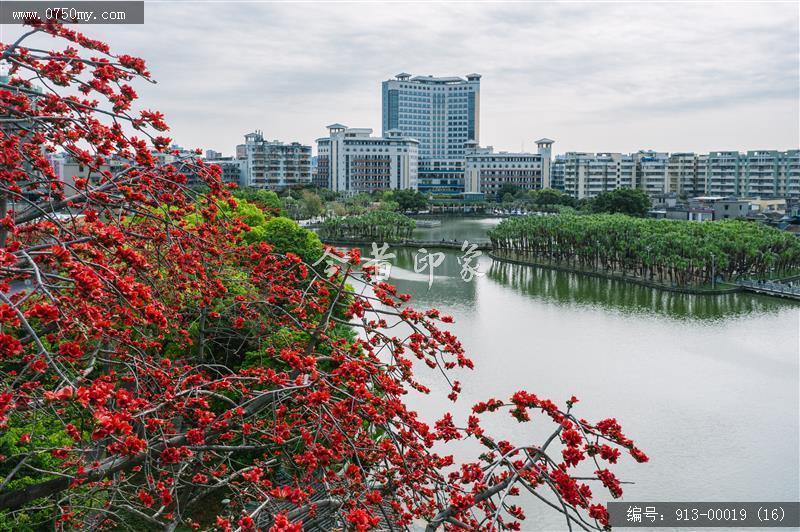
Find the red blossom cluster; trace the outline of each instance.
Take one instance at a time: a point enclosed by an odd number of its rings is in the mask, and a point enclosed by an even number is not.
[[[190,158],[158,164],[170,140],[154,133],[168,129],[161,112],[134,112],[134,80],[150,81],[144,60],[111,52],[108,46],[58,24],[38,24],[13,44],[1,44],[2,60],[11,65],[10,79],[0,89],[0,427],[16,437],[16,454],[0,456],[0,475],[11,486],[0,494],[0,510],[8,520],[28,511],[48,512],[60,528],[111,527],[114,522],[135,519],[151,527],[289,531],[325,521],[350,530],[369,530],[388,520],[400,528],[422,519],[430,529],[518,530],[525,513],[512,500],[525,493],[559,500],[566,518],[586,528],[603,529],[609,520],[604,508],[572,471],[585,461],[595,463],[595,477],[615,498],[621,494],[619,481],[598,460],[614,464],[624,448],[638,461],[647,460],[612,418],[593,425],[572,415],[573,396],[564,408],[528,392],[517,392],[506,402],[494,398],[475,406],[464,428],[449,413],[430,426],[404,403],[408,390],[429,391],[416,378],[420,362],[447,378],[450,399],[456,401],[462,389],[449,370],[474,368],[457,338],[441,326],[453,320],[436,310],[418,311],[407,306],[409,297],[361,270],[359,250],[348,252],[341,270],[328,277],[293,253],[278,253],[269,242],[245,243],[246,223],[224,215],[223,206],[237,205],[220,180],[220,169]],[[554,432],[544,444],[518,446],[492,438],[481,425],[480,414],[504,409],[522,423],[538,412],[553,420]],[[474,437],[487,448],[477,461],[456,465],[445,443]],[[62,150],[87,169],[81,176],[57,176],[48,157]],[[21,42],[33,35],[48,35],[68,42],[63,50],[26,49]],[[189,173],[203,180],[203,194],[187,186]],[[350,283],[369,283],[370,293],[354,293]]]

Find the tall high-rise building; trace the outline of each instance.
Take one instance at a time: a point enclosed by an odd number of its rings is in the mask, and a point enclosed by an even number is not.
[[[419,142],[415,139],[404,137],[399,130],[388,130],[383,137],[371,137],[372,129],[366,128],[349,128],[340,124],[328,125],[329,136],[318,139],[317,183],[334,191],[347,193],[370,192],[377,190],[402,189],[417,189],[418,149]]]
[[[464,190],[464,170],[465,144],[469,141],[479,142],[480,120],[480,74],[469,74],[465,78],[457,77],[412,76],[406,73],[402,73],[382,83],[382,126],[384,137],[390,130],[398,130],[404,136],[419,140],[419,190],[425,193],[446,194],[461,194]]]

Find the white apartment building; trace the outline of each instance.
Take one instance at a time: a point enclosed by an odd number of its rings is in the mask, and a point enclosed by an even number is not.
[[[800,198],[800,150],[779,151],[775,150],[752,150],[743,154],[738,152],[711,152],[708,157],[706,190],[708,194],[763,198],[787,197],[792,198]]]
[[[651,195],[664,193],[668,191],[668,168],[669,154],[660,152],[648,151],[639,151],[635,156],[638,171],[637,176],[636,185],[647,193]]]
[[[594,197],[602,193],[619,188],[633,188],[636,183],[636,171],[637,161],[635,156],[618,153],[597,153],[569,152],[564,155],[564,191],[578,199]]]
[[[566,159],[565,155],[556,155],[551,162],[550,173],[550,187],[557,190],[564,191],[566,187],[564,183],[566,166]]]
[[[670,154],[668,164],[667,188],[664,192],[673,192],[681,195],[690,196],[699,196],[706,193],[706,184],[707,156],[690,153],[674,153]]]
[[[629,155],[617,153],[590,153],[572,152],[557,156],[552,166],[553,181],[556,186],[563,184],[563,190],[577,198],[591,198],[600,193],[622,187],[640,188],[650,195],[666,193],[676,193],[687,197],[708,195],[718,197],[755,197],[768,198],[779,197],[800,198],[800,150],[777,151],[773,150],[755,150],[744,154],[734,151],[716,151],[705,154],[642,151]]]
[[[224,183],[235,183],[240,187],[245,186],[250,181],[248,165],[247,159],[240,159],[233,157],[224,157],[218,151],[211,154],[217,156],[213,158],[206,158],[205,163],[211,165],[218,165],[221,169],[221,181]]]
[[[245,143],[237,146],[236,151],[236,158],[246,160],[248,171],[246,186],[257,188],[277,190],[294,185],[305,185],[311,183],[311,146],[303,145],[297,142],[287,144],[277,141],[265,141],[261,131],[257,131],[245,135]]]
[[[708,154],[707,165],[707,175],[706,194],[713,196],[743,196],[745,192],[742,180],[743,173],[742,162],[739,152],[733,151],[715,151]]]
[[[77,160],[66,153],[62,152],[47,156],[59,180],[64,184],[66,194],[75,193],[74,184],[76,177],[96,182],[100,180],[103,172],[110,172],[114,174],[122,171],[131,161],[114,158],[109,158],[97,171],[81,164]],[[163,165],[170,164],[176,166],[177,171],[186,175],[186,185],[193,186],[201,184],[201,180],[194,170],[194,166],[177,164],[182,160],[196,160],[201,158],[193,151],[186,150],[178,146],[173,146],[168,152],[152,152],[156,165]],[[221,167],[221,180],[225,183],[235,183],[240,186],[247,181],[247,161],[229,157],[223,157],[214,159],[202,158],[207,164],[215,164]]]
[[[85,179],[92,183],[98,183],[103,177],[103,172],[109,172],[112,174],[120,173],[130,161],[112,158],[107,159],[106,163],[94,170],[80,163],[74,158],[63,152],[53,154],[48,154],[47,157],[53,167],[55,173],[58,178],[64,185],[64,191],[66,195],[71,195],[76,193],[75,184],[75,179]]]
[[[494,152],[492,146],[481,148],[473,141],[468,142],[465,148],[465,193],[481,193],[489,197],[497,194],[504,185],[511,185],[524,190],[545,189],[545,178],[549,186],[550,166],[550,146],[554,142],[544,138],[540,143],[539,153],[509,152]]]
[[[778,196],[793,198],[800,198],[800,150],[795,149],[784,152],[783,163],[781,166]]]
[[[784,170],[786,153],[772,150],[758,150],[756,151],[749,151],[743,156],[744,160],[743,170],[744,174],[744,187],[746,195],[756,197],[772,197],[781,195],[786,187],[782,182],[784,178]]]
[[[372,137],[372,128],[349,128],[338,123],[328,126],[329,136],[317,139],[318,150],[317,171],[317,183],[326,183],[327,188],[335,191],[348,193],[369,192],[376,190],[403,189],[418,189],[418,165],[419,141],[403,136],[399,130],[389,130],[381,137]]]
[[[576,198],[582,198],[587,196],[587,185],[589,170],[589,163],[594,158],[594,154],[583,152],[567,152],[563,156],[559,156],[563,162],[563,181],[564,191]]]

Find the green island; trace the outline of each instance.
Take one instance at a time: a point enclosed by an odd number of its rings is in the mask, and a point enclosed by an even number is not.
[[[634,279],[676,287],[709,287],[717,281],[732,283],[739,279],[771,279],[796,275],[800,268],[800,244],[796,237],[763,225],[736,220],[702,223],[636,218],[619,214],[574,215],[563,214],[558,216],[527,216],[506,219],[489,232],[494,256],[500,260],[507,259],[539,265],[560,267],[587,272],[598,272],[619,278]]]
[[[367,212],[363,214],[341,217],[333,217],[325,220],[320,229],[320,233],[324,239],[335,240],[346,240],[388,242],[394,242],[410,238],[417,223],[411,218],[393,211],[379,209]]]

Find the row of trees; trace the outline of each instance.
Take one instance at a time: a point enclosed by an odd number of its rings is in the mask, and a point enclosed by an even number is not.
[[[417,312],[393,286],[373,281],[356,248],[343,256],[338,269],[323,272],[312,263],[322,251],[314,236],[271,211],[277,207],[269,194],[238,202],[222,184],[219,170],[191,157],[163,166],[153,154],[172,145],[162,113],[136,109],[135,82],[151,80],[143,59],[111,52],[109,46],[59,24],[36,25],[10,44],[0,43],[0,60],[12,67],[0,85],[0,530],[188,530],[296,532],[314,528],[362,531],[378,527],[403,530],[424,521],[428,531],[521,529],[520,493],[546,501],[544,507],[561,513],[569,527],[602,530],[608,523],[603,493],[619,498],[622,486],[610,469],[625,454],[640,462],[648,460],[612,417],[592,423],[576,415],[576,397],[557,404],[525,390],[475,404],[466,420],[447,413],[430,425],[405,403],[411,389],[427,393],[418,376],[429,367],[440,377],[454,402],[462,389],[450,370],[473,368],[461,344],[445,327],[453,320],[434,309]],[[525,423],[535,416],[553,423],[547,439],[512,444],[492,435],[482,420],[497,411]],[[61,151],[79,160],[91,175],[67,186],[44,155]],[[483,448],[480,456],[456,465],[449,442],[471,439]],[[204,192],[187,186],[189,171],[203,180]],[[108,170],[111,159],[131,161],[122,169]],[[44,32],[46,49],[27,39]],[[370,289],[358,294],[348,286],[369,282]]]
[[[388,201],[397,203],[397,209],[401,212],[420,212],[428,209],[429,205],[429,201],[426,195],[416,190],[409,189],[403,190],[396,190],[384,192],[381,197],[381,201]]]
[[[546,208],[556,206],[560,206],[575,207],[577,203],[575,199],[568,195],[558,190],[550,188],[538,190],[528,190],[520,188],[513,184],[508,183],[501,186],[495,196],[486,198],[489,202],[493,200],[507,204],[512,204],[519,207],[537,207]]]
[[[645,217],[651,207],[651,201],[647,194],[641,189],[624,188],[620,188],[610,191],[604,192],[588,200],[582,208],[594,213],[606,213],[611,214],[618,213],[638,217]]]
[[[505,184],[498,192],[496,196],[497,201],[502,203],[506,206],[530,209],[534,208],[542,210],[558,210],[563,212],[565,208],[571,208],[584,213],[620,213],[638,217],[645,217],[651,206],[650,200],[646,193],[640,189],[622,188],[602,193],[594,197],[578,200],[563,192],[554,189],[528,190],[520,189],[512,184]]]
[[[338,240],[366,240],[378,242],[391,242],[410,238],[417,223],[411,218],[396,212],[384,210],[374,210],[361,215],[331,218],[325,220],[320,230],[321,234],[325,237]]]
[[[352,195],[344,195],[330,190],[313,187],[294,186],[281,190],[279,194],[269,191],[249,189],[238,190],[234,196],[258,203],[265,203],[259,196],[267,192],[273,196],[268,203],[273,208],[276,201],[281,212],[294,219],[306,219],[326,215],[336,216],[357,215],[376,209],[401,212],[415,212],[425,211],[428,207],[428,199],[426,195],[413,189],[364,192]]]
[[[391,190],[362,193],[344,197],[330,190],[294,187],[282,190],[279,195],[271,191],[248,189],[239,190],[235,193],[237,197],[263,205],[276,214],[284,214],[294,219],[307,219],[324,215],[340,216],[357,215],[376,209],[408,213],[415,213],[427,210],[431,203],[426,195],[416,190]],[[497,192],[496,199],[507,207],[563,212],[572,209],[585,213],[620,213],[644,218],[650,208],[650,199],[642,190],[625,188],[602,193],[593,198],[578,200],[558,190],[553,189],[531,190],[520,189],[514,185],[506,184]]]
[[[242,200],[253,204],[260,208],[261,210],[274,216],[279,216],[287,214],[284,204],[277,194],[273,191],[263,189],[245,188],[235,190],[234,195],[238,200]]]
[[[698,223],[668,220],[640,219],[622,215],[561,215],[549,217],[532,216],[506,219],[489,233],[494,249],[521,257],[594,271],[600,271],[685,286],[708,284],[715,275],[727,281],[743,278],[759,278],[792,274],[800,268],[800,242],[791,235],[760,224],[731,220],[709,223]]]

